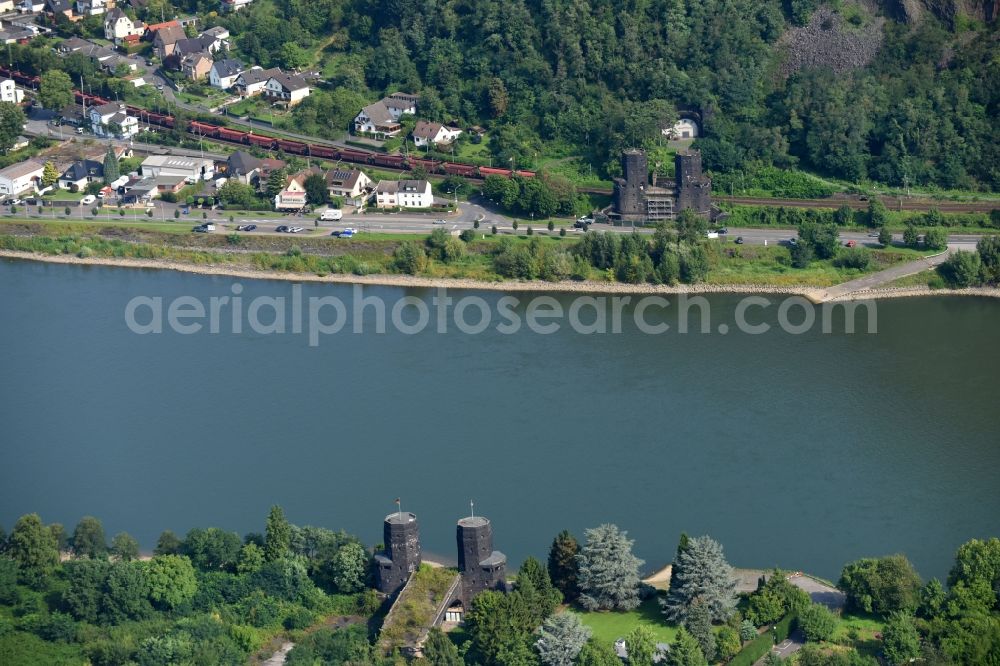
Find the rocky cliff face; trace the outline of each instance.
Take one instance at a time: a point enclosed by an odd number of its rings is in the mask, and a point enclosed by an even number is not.
[[[954,24],[955,19],[962,15],[990,23],[995,22],[1000,14],[1000,0],[879,0],[886,12],[899,20],[910,22],[917,22],[926,14],[930,14],[950,24]]]

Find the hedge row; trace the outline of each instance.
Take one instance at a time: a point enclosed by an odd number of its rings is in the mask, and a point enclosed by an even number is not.
[[[751,666],[768,653],[775,643],[775,639],[779,643],[787,639],[791,631],[794,620],[794,615],[788,614],[777,623],[773,632],[765,632],[750,642],[729,662],[727,666]]]

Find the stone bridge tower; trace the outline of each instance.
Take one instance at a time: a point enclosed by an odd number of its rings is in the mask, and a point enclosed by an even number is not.
[[[483,516],[469,516],[458,521],[457,528],[458,565],[461,578],[461,598],[464,609],[468,610],[474,597],[481,592],[488,590],[503,590],[506,586],[506,557],[503,553],[493,550],[493,538],[491,522]]]
[[[404,586],[411,574],[417,570],[421,562],[421,555],[419,537],[419,526],[414,513],[398,511],[385,517],[383,532],[383,550],[375,555],[376,567],[376,587],[378,591],[388,595],[394,595]]]

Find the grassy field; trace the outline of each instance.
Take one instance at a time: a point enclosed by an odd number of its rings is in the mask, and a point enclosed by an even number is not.
[[[637,610],[626,612],[579,612],[581,621],[590,628],[596,641],[610,645],[616,640],[623,637],[637,626],[644,626],[650,629],[658,642],[671,643],[676,638],[677,627],[667,625],[661,612],[657,596],[643,602]]]
[[[830,642],[842,645],[851,644],[861,653],[873,656],[877,655],[881,648],[881,642],[875,635],[880,635],[884,628],[885,622],[873,615],[863,614],[845,613],[840,619]]]

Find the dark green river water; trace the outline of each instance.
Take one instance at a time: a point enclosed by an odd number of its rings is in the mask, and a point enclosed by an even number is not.
[[[470,500],[493,521],[497,546],[517,565],[528,554],[544,556],[555,533],[613,522],[628,530],[650,568],[670,560],[679,531],[714,536],[735,566],[794,568],[836,578],[843,563],[857,557],[904,552],[925,577],[946,575],[956,546],[969,538],[1000,534],[1000,352],[1000,300],[938,297],[878,302],[876,334],[844,334],[842,317],[833,317],[833,333],[777,331],[779,296],[751,311],[753,323],[773,325],[770,332],[754,336],[734,330],[738,296],[710,296],[711,332],[678,334],[676,311],[648,308],[645,321],[672,324],[670,332],[652,336],[635,329],[633,303],[623,307],[623,332],[583,335],[564,325],[553,334],[497,331],[500,293],[451,292],[453,297],[480,296],[494,321],[482,334],[437,331],[432,307],[429,329],[406,335],[391,324],[379,335],[372,308],[358,318],[366,332],[323,335],[313,347],[304,333],[233,332],[226,313],[217,332],[135,334],[126,324],[126,305],[136,296],[162,297],[164,306],[182,295],[206,304],[212,296],[234,296],[233,279],[179,273],[0,261],[0,523],[9,531],[18,514],[35,511],[70,528],[86,513],[103,519],[108,536],[125,529],[151,549],[160,530],[215,525],[240,532],[261,531],[269,505],[279,503],[293,522],[352,530],[370,543],[381,540],[381,522],[397,497],[420,518],[425,551],[454,560],[454,522],[468,513]],[[244,304],[259,296],[292,298],[291,283],[242,281]],[[432,291],[374,287],[363,291],[392,305],[407,295],[431,305]],[[352,287],[306,284],[301,297],[337,297],[352,314]],[[508,310],[526,320],[526,295]],[[416,322],[419,307],[411,303],[403,324]],[[558,294],[556,304],[568,310],[574,297]],[[150,322],[150,308],[138,308],[137,321]],[[468,307],[467,320],[477,321],[481,313]]]

